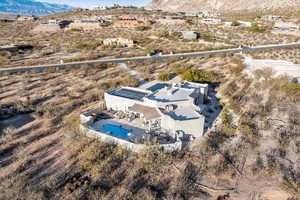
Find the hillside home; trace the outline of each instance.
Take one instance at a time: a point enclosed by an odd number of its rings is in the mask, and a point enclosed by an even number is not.
[[[103,40],[103,44],[106,46],[120,46],[131,47],[135,45],[135,41],[129,39],[119,38],[110,38]]]
[[[160,19],[157,22],[162,25],[179,25],[187,23],[185,22],[187,21],[183,19],[178,17],[168,17]]]
[[[219,24],[223,21],[221,19],[215,18],[204,18],[202,21],[202,23],[207,24],[216,24],[214,25]]]
[[[295,31],[299,30],[299,25],[296,24],[291,22],[287,22],[279,21],[281,22],[276,22],[274,26],[275,31],[276,30],[283,31]]]
[[[22,15],[24,16],[19,16],[17,19],[17,21],[22,21],[20,22],[27,21],[33,21],[37,18],[33,16],[28,16]]]
[[[56,20],[49,20],[48,22],[44,22],[35,27],[34,28],[31,32],[34,33],[51,33],[59,31],[62,29],[62,25]]]
[[[0,14],[0,20],[1,22],[5,22],[9,23],[14,22],[17,20],[17,15],[2,14]]]
[[[184,15],[188,17],[208,17],[209,15],[210,14],[206,11],[188,11],[184,12]]]
[[[117,21],[116,20],[113,24],[113,27],[120,28],[133,28],[139,26],[147,26],[152,25],[153,22],[147,19],[134,17],[135,16],[120,16]]]
[[[86,9],[80,8],[73,8],[69,11],[74,12],[81,12],[85,10]]]
[[[205,96],[207,96],[208,90],[208,84],[200,84],[188,82],[184,82],[179,84],[159,83],[146,90],[136,89],[138,88],[124,87],[108,92],[104,94],[106,109],[113,111],[120,111],[129,115],[127,116],[135,116],[141,119],[146,124],[149,131],[154,130],[162,130],[169,133],[168,134],[173,137],[177,135],[187,135],[198,138],[203,136],[204,130],[205,117],[201,114],[200,105],[203,104]]]
[[[74,22],[69,25],[68,28],[71,29],[79,29],[88,30],[92,30],[97,29],[102,27],[100,26],[106,23],[106,21],[102,19],[76,19],[78,20],[74,20]]]
[[[282,19],[282,16],[266,15],[264,16],[262,16],[261,19],[270,20],[277,20]]]
[[[92,10],[96,10],[100,11],[101,10],[106,10],[109,8],[106,6],[92,6]]]
[[[189,40],[194,40],[198,39],[198,33],[193,31],[183,31],[181,32],[184,39]]]

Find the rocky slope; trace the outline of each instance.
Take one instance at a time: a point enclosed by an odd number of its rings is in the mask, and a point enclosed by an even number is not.
[[[300,0],[263,0],[265,1],[257,0],[152,0],[152,2],[146,6],[146,9],[157,9],[169,11],[192,11],[199,10],[218,11],[222,12],[223,11],[232,11],[247,10],[251,11],[264,10],[272,10],[284,8],[291,8],[300,7]]]
[[[0,12],[5,12],[17,14],[36,15],[43,15],[66,11],[70,9],[72,7],[65,5],[56,4],[40,2],[32,0],[0,0]]]

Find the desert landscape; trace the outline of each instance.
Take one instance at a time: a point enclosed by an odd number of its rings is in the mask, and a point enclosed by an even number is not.
[[[217,200],[298,200],[300,196],[300,134],[300,87],[299,50],[299,11],[284,12],[286,1],[280,2],[274,10],[269,10],[276,2],[262,2],[250,1],[242,6],[237,3],[227,6],[208,4],[200,10],[198,2],[192,2],[182,10],[178,9],[184,2],[156,0],[144,7],[112,5],[89,9],[52,5],[50,10],[39,9],[37,13],[46,12],[43,16],[22,15],[0,15],[0,88],[0,199],[63,199],[186,200],[190,199]],[[32,66],[47,66],[53,64],[64,67],[36,68]],[[105,63],[90,63],[91,60],[110,60]],[[7,69],[26,69],[19,72],[8,72]],[[22,12],[37,12],[27,7]],[[190,58],[185,53],[199,52]],[[68,9],[57,13],[55,9]],[[249,8],[247,12],[235,12]],[[281,16],[275,16],[277,8]],[[277,47],[267,48],[275,43]],[[262,6],[267,9],[258,11]],[[234,12],[228,12],[234,6]],[[264,49],[255,49],[262,45]],[[219,50],[226,51],[218,55]]]

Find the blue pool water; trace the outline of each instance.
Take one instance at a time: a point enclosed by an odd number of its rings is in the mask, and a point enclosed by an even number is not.
[[[122,139],[129,140],[128,132],[129,134],[130,132],[130,130],[124,128],[118,125],[109,124],[105,124],[101,129],[101,131],[113,136],[117,137]]]

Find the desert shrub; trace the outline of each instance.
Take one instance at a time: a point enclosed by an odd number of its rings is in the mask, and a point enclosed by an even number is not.
[[[4,57],[1,57],[0,55],[0,63],[3,64],[8,64],[9,63],[9,59]],[[0,65],[0,67],[1,67],[1,66]]]
[[[282,184],[281,182],[283,189],[284,189],[290,193],[296,197],[294,198],[290,198],[295,200],[300,198],[300,186],[299,173],[298,173],[293,169],[285,169],[284,174],[282,180]]]
[[[236,75],[238,75],[245,69],[245,65],[243,63],[239,63],[241,64],[237,64],[236,66],[231,67],[230,71],[232,71],[230,72]]]
[[[8,143],[13,140],[14,136],[16,133],[17,132],[15,127],[8,127],[4,129],[3,132],[0,137],[0,144],[3,144]],[[1,130],[0,132],[1,134]]]
[[[177,67],[175,71],[176,75],[182,75],[187,69],[181,67],[178,67],[178,69]]]
[[[252,25],[250,29],[251,31],[255,32],[262,33],[266,31],[266,28],[265,27],[261,27],[256,23],[252,23]]]
[[[292,99],[291,100],[295,102],[299,101],[300,97],[300,84],[295,83],[291,82],[287,82],[289,83],[285,84],[284,89],[288,97]]]
[[[8,51],[0,51],[0,55],[1,57],[10,58],[11,57],[11,53]]]
[[[125,86],[128,86],[135,87],[139,86],[139,80],[137,78],[133,77],[130,75],[129,75],[124,79],[123,79],[121,84]]]
[[[239,101],[234,99],[230,99],[229,102],[229,108],[233,110],[235,114],[236,113],[237,114],[241,112],[241,105]]]
[[[211,41],[215,38],[214,37],[211,33],[203,33],[202,35],[201,33],[201,38],[202,36],[203,40],[207,41]]]
[[[213,172],[214,170],[215,175],[219,176],[219,175],[230,172],[230,171],[232,168],[230,165],[229,158],[230,160],[230,156],[228,152],[227,153],[226,151],[225,156],[220,156],[216,162],[215,166]]]
[[[259,152],[256,157],[256,159],[251,168],[253,175],[256,175],[263,171],[265,167],[264,164],[264,162]]]
[[[221,118],[223,123],[226,124],[227,124],[227,125],[232,123],[233,119],[232,115],[229,114],[228,110],[224,110],[222,113]]]
[[[223,94],[230,97],[233,95],[231,94],[234,94],[239,88],[235,81],[232,81],[228,83],[225,87],[223,91]]]
[[[70,30],[70,31],[75,32],[81,32],[83,30],[79,28],[73,28],[71,29]]]
[[[196,166],[192,163],[188,162],[180,173],[171,184],[170,189],[168,192],[170,193],[168,199],[192,199],[197,196],[198,198],[201,197],[200,199],[207,199],[211,196],[203,190],[195,189],[195,187],[191,187],[197,182],[197,176],[198,174],[202,174],[203,171]]]
[[[172,79],[172,75],[170,73],[164,72],[165,73],[161,73],[158,75],[158,79],[161,81],[168,81]]]
[[[150,172],[158,172],[164,169],[162,169],[164,165],[167,165],[171,163],[172,161],[172,157],[170,154],[166,153],[163,152],[156,148],[151,148],[139,153],[138,158],[137,165],[141,168],[145,169]]]
[[[253,72],[254,75],[257,80],[260,80],[258,79],[262,78],[265,80],[269,80],[274,74],[274,70],[273,72],[272,68],[267,68],[263,69],[258,69]]]
[[[176,32],[172,32],[171,36],[178,39],[181,38],[182,38],[182,33],[180,32],[174,31]]]
[[[77,43],[75,47],[76,48],[80,50],[87,50],[94,49],[100,45],[100,43],[95,41],[94,42],[88,43]]]
[[[167,38],[171,35],[170,34],[168,30],[161,30],[155,34],[157,36],[163,38]]]
[[[210,72],[206,71],[202,71],[194,69],[192,69],[185,71],[182,75],[182,79],[185,80],[192,82],[200,82],[211,83],[213,80],[213,74]]]
[[[273,176],[275,173],[278,167],[277,161],[275,157],[276,156],[271,155],[267,155],[267,171],[268,175]]]
[[[149,26],[139,26],[135,28],[137,31],[146,31],[151,29],[151,27]]]
[[[242,24],[238,21],[233,21],[231,25],[232,26],[240,26]]]
[[[220,126],[218,130],[218,131],[222,132],[223,135],[227,137],[234,137],[236,134],[236,127],[229,124],[227,125],[228,124],[224,124]]]

